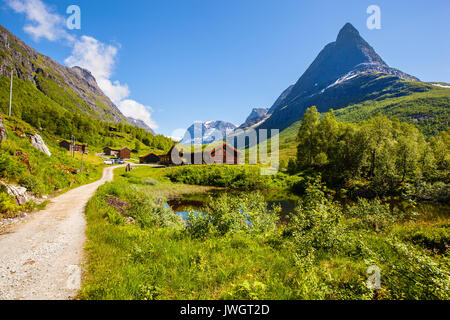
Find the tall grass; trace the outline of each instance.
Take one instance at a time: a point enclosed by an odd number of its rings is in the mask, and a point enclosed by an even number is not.
[[[287,224],[280,224],[257,193],[251,200],[229,195],[217,199],[199,213],[192,213],[184,223],[166,206],[151,195],[153,186],[132,184],[125,179],[102,186],[88,204],[86,212],[88,222],[87,241],[88,265],[79,299],[353,299],[450,299],[449,288],[450,281],[448,248],[449,228],[448,219],[424,223],[407,218],[398,219],[395,211],[390,211],[380,202],[362,202],[347,208],[327,198],[320,184],[310,184],[305,196]],[[367,287],[367,267],[376,264],[381,270],[381,290],[372,290]]]

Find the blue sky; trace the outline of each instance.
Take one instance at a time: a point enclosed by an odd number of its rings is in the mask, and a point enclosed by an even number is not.
[[[422,80],[450,82],[450,48],[448,33],[450,29],[450,4],[449,0],[423,1],[402,1],[358,0],[350,1],[250,0],[154,0],[130,1],[0,0],[0,23],[37,50],[63,64],[83,63],[94,68],[109,95],[114,95],[115,102],[155,126],[159,134],[174,135],[174,130],[186,128],[195,121],[224,120],[240,125],[254,107],[270,107],[282,91],[297,80],[327,43],[334,41],[341,27],[348,21],[353,24],[389,65],[418,77]],[[45,4],[43,8],[55,19],[54,25],[42,25],[54,31],[58,28],[64,29],[57,17],[66,18],[66,8],[73,3],[81,8],[82,18],[81,30],[62,30],[54,39],[24,30],[24,26],[44,23],[33,19],[30,11],[43,9],[38,6],[41,1]],[[382,30],[370,30],[366,27],[367,7],[373,3],[381,7]],[[85,56],[86,48],[97,54]]]

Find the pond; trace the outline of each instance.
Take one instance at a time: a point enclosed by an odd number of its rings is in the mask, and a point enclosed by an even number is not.
[[[244,198],[252,193],[252,191],[242,191],[220,190],[215,190],[206,193],[194,194],[188,194],[168,200],[168,204],[173,210],[173,211],[184,218],[186,217],[189,211],[195,211],[199,212],[210,200],[223,194],[229,194],[238,196]],[[261,192],[267,203],[269,209],[275,206],[280,206],[281,210],[280,215],[282,220],[286,219],[289,214],[294,211],[300,198],[300,197],[288,192],[272,191]]]
[[[171,207],[175,213],[185,218],[189,211],[201,212],[201,210],[210,200],[223,194],[231,194],[244,198],[255,191],[235,191],[223,189],[223,190],[214,190],[206,193],[194,194],[188,194],[173,198],[168,201],[167,205]],[[406,202],[397,202],[393,205],[403,212],[410,213],[414,212],[416,220],[429,221],[443,218],[445,219],[450,216],[450,206],[442,205],[431,203],[420,203],[413,207],[409,206]],[[300,196],[284,191],[266,191],[261,192],[265,199],[269,209],[275,206],[280,206],[281,210],[280,214],[281,220],[286,222],[289,214],[293,212],[298,204]]]

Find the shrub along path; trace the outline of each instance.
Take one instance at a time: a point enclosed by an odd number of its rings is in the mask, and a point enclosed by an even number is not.
[[[101,179],[96,182],[79,187],[53,199],[52,203],[44,210],[23,222],[11,228],[8,233],[0,235],[0,300],[9,299],[22,299],[26,300],[43,299],[72,299],[77,293],[81,284],[81,266],[83,262],[83,249],[85,241],[85,231],[86,225],[84,213],[84,207],[100,185],[113,180],[113,170],[118,166],[105,168]]]

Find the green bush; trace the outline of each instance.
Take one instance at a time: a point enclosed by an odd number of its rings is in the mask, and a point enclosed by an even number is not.
[[[225,300],[257,300],[264,299],[266,292],[266,285],[261,282],[253,280],[253,281],[244,280],[240,284],[233,285],[232,289],[228,291],[223,293],[222,298]]]
[[[290,222],[288,228],[288,234],[297,251],[298,257],[303,258],[313,254],[315,250],[335,250],[339,245],[343,238],[343,228],[342,220],[343,216],[341,208],[339,204],[331,202],[326,196],[320,183],[317,181],[308,186],[304,197],[299,206],[290,217]]]
[[[387,249],[392,250],[392,253],[384,257],[380,257],[380,259],[389,261],[389,266],[383,278],[385,285],[389,290],[393,299],[409,299],[446,300],[450,299],[450,273],[448,269],[448,258],[444,258],[443,261],[438,262],[426,254],[421,250],[419,250],[410,245],[401,242],[394,238],[387,238]]]
[[[17,214],[19,208],[17,206],[14,198],[3,192],[0,192],[0,218],[4,218],[13,217]]]
[[[208,205],[201,210],[202,213],[190,212],[186,221],[186,229],[192,238],[203,238],[210,234],[216,233],[221,236],[231,233],[243,232],[247,234],[262,235],[268,235],[275,232],[277,225],[279,208],[268,209],[263,196],[259,193],[254,193],[245,198],[241,198],[233,195],[224,194],[216,198],[212,198]]]
[[[18,183],[23,187],[25,187],[28,191],[33,193],[38,196],[44,194],[45,192],[44,186],[42,184],[39,178],[35,176],[28,173],[26,173],[20,178]]]
[[[217,230],[214,225],[212,217],[201,212],[193,211],[189,211],[186,220],[186,229],[191,238],[196,239],[206,239],[206,237],[215,234]]]
[[[124,183],[108,183],[100,188],[102,194],[114,196],[120,199],[126,200],[127,204],[127,208],[120,207],[121,210],[124,210],[123,214],[133,218],[143,228],[150,228],[157,227],[161,228],[178,229],[182,228],[182,223],[181,218],[176,215],[171,208],[163,205],[164,201],[160,204],[156,203],[153,197],[147,193],[134,186],[128,186]]]
[[[350,206],[347,209],[348,214],[350,217],[355,219],[354,225],[356,225],[361,228],[373,229],[378,232],[391,225],[402,217],[396,209],[394,213],[390,208],[388,204],[382,204],[379,199],[371,200],[360,198],[356,205]]]
[[[13,179],[17,179],[25,169],[24,165],[23,165],[16,161],[15,160],[9,153],[4,150],[1,150],[0,155],[0,178]]]
[[[167,176],[171,181],[176,182],[194,185],[200,185],[222,187],[234,189],[243,189],[247,190],[260,189],[268,189],[271,182],[271,177],[261,175],[259,167],[251,166],[237,166],[215,165],[204,166],[187,166],[174,169],[168,172]]]
[[[432,253],[445,254],[449,250],[450,238],[450,225],[447,223],[441,223],[443,224],[438,224],[432,228],[426,225],[420,225],[401,227],[400,226],[395,229],[395,233],[403,240],[420,246],[426,249],[431,251]]]

